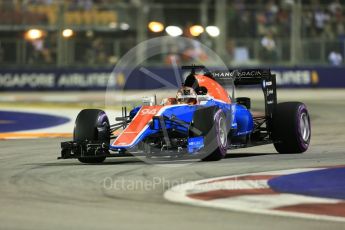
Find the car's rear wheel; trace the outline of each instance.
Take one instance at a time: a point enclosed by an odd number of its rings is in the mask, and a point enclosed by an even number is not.
[[[110,136],[109,129],[110,127],[108,118],[104,111],[96,109],[83,109],[78,115],[76,119],[73,137],[74,141],[81,142],[86,140],[97,141],[101,141],[109,145],[110,140]],[[92,156],[84,156],[77,159],[83,163],[100,163],[104,161],[106,157],[102,156],[98,157]],[[77,151],[81,151],[80,149]],[[79,154],[81,153],[76,153]]]
[[[223,111],[215,107],[206,107],[196,111],[193,118],[193,129],[199,130],[204,138],[204,147],[202,151],[202,161],[217,161],[222,159],[226,154],[228,147],[228,129],[227,119]]]
[[[274,113],[273,120],[273,127],[272,131],[275,149],[280,153],[301,153],[305,152],[308,148],[310,143],[311,133],[310,117],[307,108],[305,104],[298,102],[286,102],[278,104]]]

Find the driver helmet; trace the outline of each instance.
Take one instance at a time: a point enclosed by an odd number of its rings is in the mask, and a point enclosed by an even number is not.
[[[177,93],[176,98],[178,104],[187,104],[192,105],[197,103],[197,95],[194,89],[190,87],[183,86],[183,87],[179,89]]]

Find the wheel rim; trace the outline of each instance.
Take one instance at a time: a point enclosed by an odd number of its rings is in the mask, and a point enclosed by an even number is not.
[[[219,121],[219,132],[220,142],[222,146],[225,146],[227,142],[226,124],[223,117],[221,117]]]
[[[306,113],[302,113],[300,119],[300,129],[302,138],[304,142],[307,142],[309,140],[310,134],[310,127],[309,118],[307,114]]]

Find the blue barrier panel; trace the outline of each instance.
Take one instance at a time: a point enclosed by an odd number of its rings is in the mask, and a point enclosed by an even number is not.
[[[276,74],[277,81],[277,85],[281,87],[288,87],[321,88],[340,88],[345,87],[345,68],[327,67],[314,67],[316,68],[308,67],[297,67],[293,68],[272,68],[272,72]]]
[[[148,89],[177,88],[181,83],[181,70],[176,74],[174,70],[168,67],[148,67],[146,68],[135,69],[130,72],[127,70],[115,73],[110,68],[94,69],[58,69],[36,70],[21,69],[17,70],[0,70],[0,91],[42,91],[65,90],[105,90],[107,86],[112,88],[129,89]],[[341,88],[345,87],[345,68],[341,67],[337,68],[333,67],[276,67],[271,70],[276,75],[278,87],[308,88]]]
[[[2,122],[0,129],[0,133],[7,132],[11,132],[27,130],[47,128],[64,124],[70,121],[70,119],[66,117],[44,114],[24,112],[10,111],[0,111],[0,115]]]

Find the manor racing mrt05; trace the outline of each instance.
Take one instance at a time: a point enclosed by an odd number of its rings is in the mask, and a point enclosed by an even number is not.
[[[105,112],[97,109],[83,109],[76,118],[72,141],[61,143],[61,159],[75,158],[84,163],[102,163],[107,157],[132,156],[145,156],[151,159],[164,157],[177,159],[185,157],[193,157],[208,161],[214,161],[222,159],[229,149],[243,148],[267,144],[273,144],[278,153],[303,153],[308,149],[311,135],[310,119],[307,108],[302,102],[291,102],[277,103],[276,84],[275,76],[268,69],[250,70],[230,70],[226,73],[209,72],[202,66],[183,66],[190,72],[183,84],[175,96],[163,99],[161,104],[145,103],[132,109],[128,115],[126,107],[122,108],[122,116],[116,118],[117,123],[111,125]],[[258,85],[262,88],[265,106],[265,113],[259,114],[251,112],[251,101],[248,97],[232,98],[223,86],[230,82],[235,85]]]

